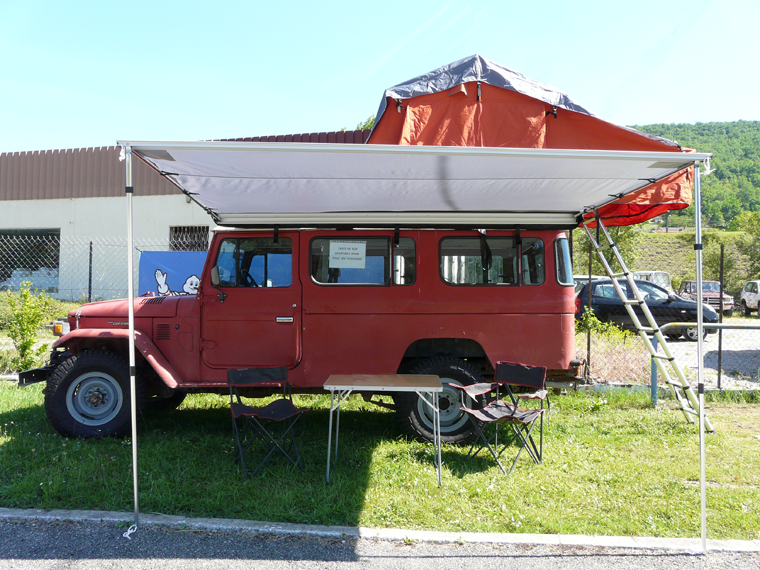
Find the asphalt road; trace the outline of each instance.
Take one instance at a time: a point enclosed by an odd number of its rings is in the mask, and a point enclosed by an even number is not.
[[[760,570],[760,553],[710,552],[706,555],[674,551],[570,546],[446,543],[329,538],[322,538],[304,535],[277,535],[235,531],[207,531],[160,527],[143,527],[129,539],[124,538],[124,529],[112,523],[16,521],[0,521],[0,569],[136,569],[185,570],[197,568],[234,570],[302,568],[307,569],[366,569],[412,570],[433,568],[439,570],[476,568],[480,570],[498,569],[543,570],[589,570],[613,568],[619,570],[648,568],[665,570],[716,569]]]

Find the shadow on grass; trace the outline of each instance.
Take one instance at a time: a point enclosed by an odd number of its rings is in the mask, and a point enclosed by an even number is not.
[[[316,406],[304,415],[298,442],[305,471],[298,471],[282,456],[274,453],[254,477],[245,478],[239,463],[234,461],[235,449],[229,408],[222,399],[206,407],[183,407],[175,411],[141,414],[138,425],[138,477],[140,512],[311,524],[358,526],[365,506],[365,496],[372,479],[373,456],[378,447],[389,444],[424,448],[428,452],[417,455],[403,450],[399,467],[420,470],[434,472],[432,446],[404,441],[388,410],[341,410],[339,453],[329,485],[325,483],[329,410]],[[110,510],[132,512],[133,504],[131,439],[108,438],[99,440],[69,439],[59,436],[46,420],[44,406],[40,404],[0,413],[0,506],[21,508]],[[374,484],[382,481],[382,474],[376,474]],[[309,404],[302,401],[296,404],[310,409]]]

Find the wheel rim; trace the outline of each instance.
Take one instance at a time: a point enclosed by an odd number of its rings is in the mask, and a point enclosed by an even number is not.
[[[443,389],[438,398],[438,404],[440,412],[441,430],[442,435],[455,431],[465,425],[469,420],[465,413],[459,409],[462,405],[461,398],[461,391],[451,386],[452,384],[462,386],[462,382],[448,378],[441,378]],[[430,406],[427,404],[418,395],[417,402],[417,412],[424,425],[433,432],[433,412]]]
[[[122,389],[118,382],[111,376],[102,372],[90,372],[80,376],[72,383],[67,392],[66,397],[67,410],[76,421],[86,426],[98,426],[106,424],[117,416],[121,409],[123,398]]]
[[[698,329],[695,327],[691,328],[686,329],[686,335],[689,340],[696,341],[698,338]]]

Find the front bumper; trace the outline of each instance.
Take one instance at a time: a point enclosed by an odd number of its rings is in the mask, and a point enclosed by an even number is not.
[[[42,368],[32,369],[20,372],[18,386],[22,387],[41,382],[46,382],[50,377],[54,371],[57,365],[49,365]]]

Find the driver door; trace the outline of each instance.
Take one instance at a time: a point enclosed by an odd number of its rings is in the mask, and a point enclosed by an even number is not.
[[[214,288],[209,281],[203,288],[202,329],[203,341],[201,351],[202,362],[213,368],[294,367],[300,358],[301,302],[301,288],[297,273],[298,237],[295,233],[281,232],[277,238],[271,233],[258,233],[243,237],[232,234],[220,241],[218,251],[209,253],[216,256],[215,264],[219,273],[219,288]]]

